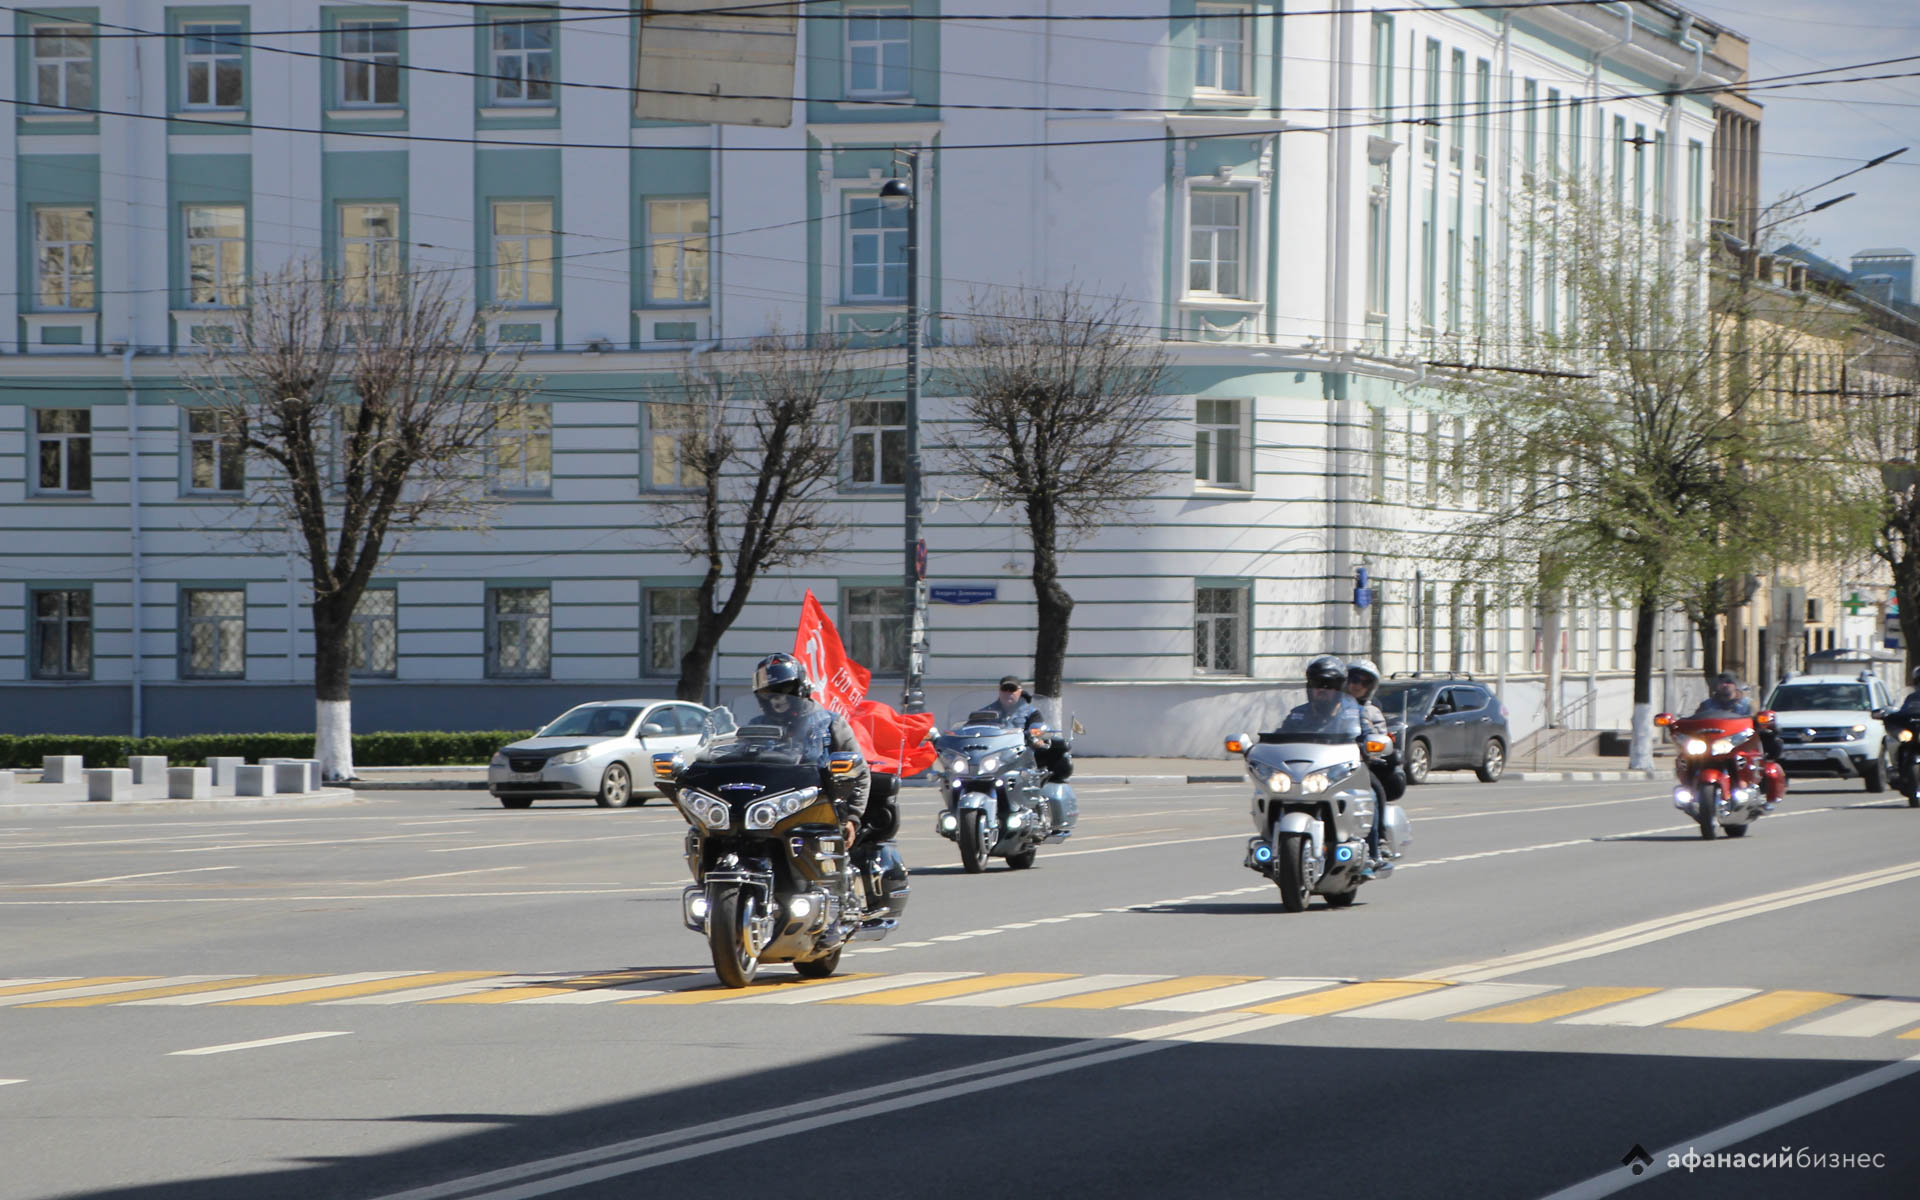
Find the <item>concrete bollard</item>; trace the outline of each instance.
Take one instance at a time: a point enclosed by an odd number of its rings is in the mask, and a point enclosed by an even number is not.
[[[132,790],[132,771],[127,768],[96,768],[85,771],[88,788],[88,801],[110,801],[130,799]]]
[[[14,790],[15,777],[13,770],[0,770],[0,799],[10,797]]]
[[[288,760],[267,764],[274,773],[274,794],[302,794],[315,790],[311,785],[312,765],[308,762]]]
[[[207,799],[212,793],[212,770],[206,767],[170,767],[166,773],[169,799]]]
[[[129,756],[128,765],[132,773],[132,779],[135,784],[157,784],[167,780],[168,760],[165,756]]]
[[[81,782],[84,768],[82,756],[44,756],[41,783],[56,783]]]
[[[242,765],[235,768],[234,779],[235,793],[239,796],[270,796],[276,794],[275,779],[276,768],[270,765]]]
[[[235,785],[235,773],[239,767],[245,765],[245,759],[241,757],[209,757],[206,761],[211,772],[213,785],[217,787],[231,787]]]

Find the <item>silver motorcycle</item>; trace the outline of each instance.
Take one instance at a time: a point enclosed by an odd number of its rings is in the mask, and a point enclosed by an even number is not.
[[[1049,736],[1045,729],[1008,728],[994,710],[974,711],[961,726],[938,737],[934,743],[943,808],[936,818],[936,832],[959,845],[963,869],[968,873],[984,872],[991,857],[1002,857],[1013,870],[1032,867],[1040,845],[1056,843],[1070,836],[1077,819],[1077,800],[1068,784],[1049,781],[1049,772],[1036,761],[1035,743],[1045,744]]]
[[[1398,804],[1386,804],[1376,847],[1369,843],[1375,827],[1375,800],[1365,756],[1386,753],[1385,739],[1364,739],[1357,709],[1342,705],[1323,712],[1304,704],[1292,712],[1277,732],[1259,735],[1239,734],[1226,740],[1227,751],[1242,755],[1255,786],[1251,818],[1258,835],[1248,842],[1244,865],[1277,883],[1285,912],[1301,912],[1312,895],[1321,895],[1334,909],[1351,905],[1362,882],[1391,875],[1395,862],[1411,844],[1410,824]]]

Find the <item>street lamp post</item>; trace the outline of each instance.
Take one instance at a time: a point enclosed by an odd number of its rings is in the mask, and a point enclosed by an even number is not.
[[[919,151],[904,151],[908,177],[887,179],[879,192],[883,200],[904,201],[907,217],[905,253],[905,333],[906,345],[904,507],[904,574],[908,640],[902,712],[924,711],[923,683],[927,645],[926,551],[922,538],[920,421],[919,408],[920,377],[919,356],[921,338],[920,321],[918,245],[918,171]]]

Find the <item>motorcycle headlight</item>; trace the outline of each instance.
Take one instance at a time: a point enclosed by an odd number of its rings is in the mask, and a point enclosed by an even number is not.
[[[1724,756],[1732,753],[1735,743],[1732,738],[1719,738],[1712,742],[1709,748],[1710,755],[1716,757]]]
[[[1909,729],[1902,729],[1898,731],[1897,740],[1903,743],[1912,741],[1914,737],[1913,731]]]
[[[979,762],[979,773],[990,774],[997,772],[1003,763],[1003,755],[997,753],[988,755]]]
[[[968,771],[969,761],[965,755],[956,755],[947,761],[945,765],[948,772],[954,774],[964,774]]]
[[[509,761],[507,756],[504,751],[499,751],[494,754],[490,761],[490,766],[499,767],[505,767],[509,765]]]
[[[1682,752],[1689,756],[1702,756],[1708,753],[1708,744],[1705,740],[1697,738],[1688,738],[1682,744]]]
[[[1291,792],[1293,785],[1293,780],[1285,771],[1277,768],[1256,766],[1252,769],[1255,779],[1259,782],[1270,792],[1277,795]]]
[[[588,757],[589,752],[585,747],[563,753],[551,759],[551,764],[560,766],[577,764],[583,761]]]
[[[819,788],[806,788],[762,800],[749,807],[746,816],[746,827],[751,830],[762,830],[769,829],[815,802],[819,793]]]
[[[1323,792],[1331,786],[1332,782],[1327,771],[1318,771],[1305,776],[1300,782],[1301,791],[1305,794],[1311,795]]]
[[[703,826],[712,831],[726,831],[731,825],[731,810],[727,803],[717,798],[698,792],[690,792],[683,795],[683,801],[689,813]]]

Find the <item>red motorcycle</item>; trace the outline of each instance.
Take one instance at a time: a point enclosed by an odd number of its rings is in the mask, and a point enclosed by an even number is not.
[[[1724,716],[1676,717],[1666,712],[1655,717],[1655,725],[1668,729],[1677,751],[1674,804],[1697,820],[1703,840],[1716,837],[1716,826],[1730,838],[1744,836],[1754,821],[1773,810],[1786,792],[1786,775],[1778,764],[1763,758],[1762,730],[1770,729],[1775,713],[1764,711],[1752,717]]]

